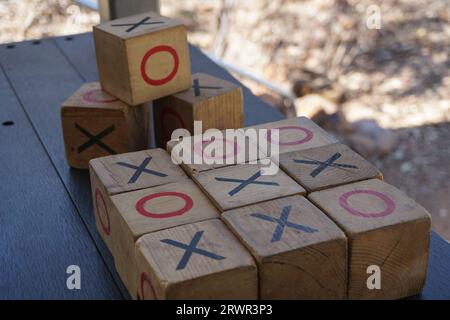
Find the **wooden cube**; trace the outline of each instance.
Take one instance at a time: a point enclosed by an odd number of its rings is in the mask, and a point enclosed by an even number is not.
[[[241,128],[243,125],[243,96],[241,87],[221,79],[202,73],[192,74],[193,81],[190,89],[159,99],[154,102],[155,129],[156,142],[159,147],[165,147],[167,142],[171,139],[172,132],[176,129],[181,128],[187,129],[192,134],[194,134],[193,121],[202,121],[202,127],[203,131],[211,128],[220,129],[218,130]]]
[[[349,243],[349,284],[348,295],[349,299],[396,299],[418,294],[421,290],[425,282],[429,250],[430,215],[425,209],[394,187],[377,179],[372,179],[312,193],[308,197],[316,204],[346,232]],[[380,269],[381,289],[369,286],[368,281],[372,270]]]
[[[194,179],[222,212],[231,209],[263,201],[296,194],[304,194],[305,190],[280,169],[273,175],[262,175],[262,170],[263,166],[260,164],[242,164],[203,172],[195,176]]]
[[[164,149],[153,149],[92,159],[89,163],[91,186],[95,218],[98,231],[105,243],[113,254],[115,251],[113,242],[119,231],[117,217],[111,216],[112,204],[110,196],[130,191],[137,190],[179,181],[187,178],[179,166],[172,163],[169,155]]]
[[[103,23],[94,27],[93,31],[99,76],[103,89],[131,105],[135,105],[146,102],[184,90],[191,86],[190,64],[186,28],[180,20],[165,18],[154,12],[148,12],[141,14],[127,17]]]
[[[270,129],[279,129],[279,140],[277,144],[280,154],[292,151],[303,150],[322,146],[337,143],[337,139],[328,133],[309,119],[305,117],[298,117],[279,121],[244,128],[244,130],[249,129],[268,129],[269,131],[264,135],[265,141],[259,141],[259,149],[267,156],[273,156],[270,152],[273,139]],[[253,141],[254,143],[258,143],[257,141]]]
[[[304,187],[309,192],[315,191],[352,182],[355,182],[372,178],[377,178],[382,179],[382,174],[378,169],[344,144],[333,144],[321,147],[285,153],[280,155],[280,166],[285,172]]]
[[[125,285],[133,297],[137,296],[136,268],[134,248],[136,240],[144,234],[186,224],[219,217],[219,213],[209,200],[190,179],[185,179],[181,181],[151,188],[111,196],[113,207],[111,214],[119,219],[119,231],[115,240],[117,244],[114,254],[116,268]]]
[[[149,112],[148,105],[143,105],[132,107],[101,90],[98,82],[84,84],[70,97],[62,105],[61,111],[62,125],[67,161],[70,166],[79,169],[87,169],[89,160],[94,158],[148,148],[149,140]]]
[[[260,299],[345,299],[347,287],[347,240],[344,233],[322,212],[302,196],[297,195],[264,202],[229,211],[222,214],[222,220],[228,225],[254,257],[258,266]]]
[[[177,160],[188,175],[192,176],[202,172],[232,165],[254,162],[265,157],[253,143],[238,130],[234,131],[235,136],[226,135],[225,129],[218,148],[212,145],[216,138],[201,135],[197,136],[185,137],[180,140],[172,140],[167,143],[167,150],[173,158]],[[195,163],[196,156],[202,163]],[[186,158],[188,161],[184,161]]]
[[[137,265],[139,276],[139,294],[141,298],[146,300],[165,299],[257,299],[258,295],[257,269],[252,257],[219,219],[212,219],[207,221],[186,225],[148,234],[140,238],[136,244]]]

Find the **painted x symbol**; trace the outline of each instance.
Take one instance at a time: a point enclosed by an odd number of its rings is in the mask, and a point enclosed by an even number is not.
[[[283,234],[284,228],[287,227],[291,228],[308,233],[313,233],[319,230],[298,224],[288,221],[289,216],[292,206],[285,206],[281,213],[280,218],[275,218],[264,214],[258,213],[254,213],[249,216],[251,216],[263,220],[275,223],[277,223],[276,227],[271,240],[271,243],[280,241]]]
[[[100,140],[103,138],[108,135],[115,130],[115,129],[114,125],[111,126],[105,129],[98,134],[96,135],[91,134],[91,133],[76,123],[75,122],[75,127],[86,136],[90,139],[78,147],[77,151],[80,153],[82,152],[91,146],[95,144],[96,144],[111,154],[116,154],[116,152]]]
[[[191,241],[189,245],[170,239],[164,239],[159,241],[185,250],[183,255],[176,268],[176,270],[181,270],[185,268],[189,261],[193,253],[196,253],[210,258],[216,260],[222,260],[226,258],[219,255],[205,250],[203,249],[197,248],[197,246],[204,232],[205,231],[198,231],[194,236]]]
[[[129,180],[128,183],[129,184],[136,182],[140,176],[143,172],[161,177],[165,177],[168,175],[154,170],[151,170],[146,168],[147,166],[150,162],[152,158],[153,157],[148,157],[143,160],[143,162],[138,166],[136,166],[128,163],[122,162],[118,162],[115,164],[132,169],[135,169],[135,172]]]
[[[113,27],[120,26],[132,26],[126,30],[127,33],[137,28],[141,25],[160,24],[165,22],[161,21],[149,22],[146,22],[152,18],[149,17],[145,17],[140,21],[136,23],[118,24],[113,24],[110,26],[115,26]]]
[[[192,88],[194,88],[194,94],[195,96],[199,96],[200,94],[201,88],[204,89],[214,89],[219,90],[217,89],[222,89],[222,87],[212,86],[200,86],[200,84],[199,79],[194,79]]]
[[[259,171],[246,180],[230,178],[216,177],[214,178],[218,181],[225,182],[231,182],[240,183],[240,185],[231,190],[231,191],[227,193],[231,196],[235,195],[237,193],[250,184],[257,184],[264,185],[279,186],[279,184],[275,182],[263,181],[255,181],[261,176],[261,172],[259,169]]]
[[[328,167],[336,167],[358,169],[358,167],[354,165],[336,163],[334,162],[342,156],[339,152],[337,152],[331,157],[325,161],[323,162],[315,160],[298,160],[294,159],[293,161],[297,163],[303,164],[318,165],[310,174],[313,177],[315,177]]]

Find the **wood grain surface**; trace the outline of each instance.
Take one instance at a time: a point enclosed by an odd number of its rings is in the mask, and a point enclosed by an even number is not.
[[[396,299],[403,298],[419,293],[424,285],[428,266],[429,244],[429,238],[431,218],[426,210],[399,190],[392,186],[377,179],[373,179],[311,193],[308,197],[326,213],[346,232],[350,246],[349,257],[349,288],[348,295],[350,299]],[[380,267],[382,280],[380,290],[369,290],[366,283],[368,267],[374,265]]]
[[[175,129],[184,128],[194,135],[193,121],[202,121],[202,131],[209,129],[216,129],[220,130],[231,129],[235,129],[243,127],[243,117],[244,113],[243,98],[241,87],[235,84],[205,73],[196,73],[192,75],[193,82],[191,88],[154,101],[154,106],[155,118],[160,120],[155,123],[155,133],[157,145],[161,147],[165,147],[167,142],[172,139],[171,134]]]
[[[223,213],[221,218],[231,229],[256,259],[258,265],[260,293],[260,299],[345,299],[347,294],[347,240],[343,231],[315,206],[303,197],[296,195],[251,205]]]
[[[189,88],[191,84],[190,62],[186,28],[179,20],[166,18],[154,13],[149,12],[103,23],[94,27],[93,30],[100,81],[103,89],[131,105],[135,105],[151,101]],[[155,25],[149,23],[161,22]]]
[[[252,257],[237,239],[219,219],[213,219],[206,221],[190,224],[148,234],[139,239],[136,244],[137,262],[140,278],[140,296],[147,299],[257,299],[258,293],[257,269]]]
[[[347,146],[343,144],[333,144],[326,146],[298,151],[289,152],[280,155],[280,167],[291,177],[303,186],[309,192],[315,191],[353,182],[374,178],[378,178],[382,179],[382,174],[377,168]]]

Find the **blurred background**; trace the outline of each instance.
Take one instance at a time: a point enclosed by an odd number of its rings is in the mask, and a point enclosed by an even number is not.
[[[182,18],[188,26],[189,41],[224,65],[257,95],[289,117],[306,115],[350,145],[380,168],[384,174],[385,180],[403,190],[430,211],[433,217],[433,228],[445,238],[450,238],[450,0],[358,0],[256,0],[248,1],[226,0],[160,0],[160,10],[163,15]],[[0,0],[0,42],[4,43],[91,31],[92,26],[100,22],[99,12],[79,3],[97,1],[45,0]]]

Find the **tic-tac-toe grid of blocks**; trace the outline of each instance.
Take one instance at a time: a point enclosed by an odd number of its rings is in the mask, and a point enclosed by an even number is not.
[[[63,103],[61,109],[62,127],[68,164],[73,168],[87,169],[89,160],[98,157],[148,149],[153,129],[157,146],[165,146],[175,129],[182,128],[193,132],[193,121],[198,120],[203,122],[203,131],[212,128],[223,129],[240,128],[243,124],[243,97],[241,88],[234,84],[207,74],[200,73],[191,75],[189,50],[186,28],[180,20],[164,17],[152,11],[137,15],[106,22],[94,27],[93,31],[99,78],[99,83],[86,83]],[[150,108],[154,108],[154,116],[150,119]]]
[[[430,217],[426,210],[396,188],[382,181],[382,175],[377,169],[349,148],[341,144],[307,118],[296,118],[257,126],[262,129],[279,129],[280,140],[273,140],[269,133],[264,139],[280,145],[280,169],[275,175],[262,175],[262,164],[245,163],[250,160],[244,156],[244,163],[231,163],[220,166],[210,165],[174,164],[169,153],[161,148],[94,159],[90,163],[92,193],[97,224],[100,234],[113,254],[117,270],[133,298],[153,299],[396,299],[419,293],[425,282],[428,258]],[[378,266],[381,272],[381,289],[368,286],[369,266]],[[236,141],[250,141],[237,139],[224,144],[232,147],[215,157],[230,157],[245,148]],[[173,150],[191,138],[168,142],[168,150]],[[255,158],[270,161],[262,149]],[[189,152],[195,152],[195,145],[186,144]],[[200,140],[202,146],[211,142]],[[239,132],[245,135],[245,128]]]

